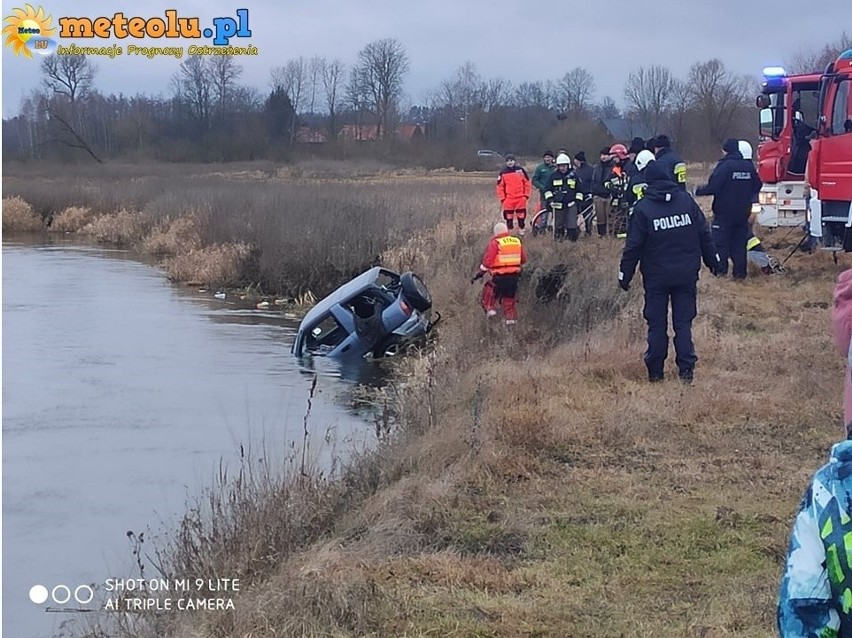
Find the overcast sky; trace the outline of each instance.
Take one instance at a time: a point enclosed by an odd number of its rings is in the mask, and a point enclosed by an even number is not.
[[[242,82],[267,91],[270,70],[294,57],[318,55],[353,62],[360,48],[374,40],[393,36],[403,43],[412,65],[406,81],[406,103],[423,104],[428,93],[466,61],[474,62],[483,78],[502,77],[515,83],[558,78],[576,65],[588,69],[596,78],[595,102],[609,94],[621,107],[625,77],[639,66],[664,65],[683,78],[692,63],[718,57],[735,72],[757,76],[764,66],[786,62],[800,49],[817,48],[838,38],[844,28],[852,29],[852,1],[824,0],[814,4],[795,0],[637,0],[527,2],[503,0],[435,0],[416,2],[325,0],[207,0],[158,0],[135,2],[79,0],[43,5],[56,27],[59,16],[111,17],[120,10],[127,16],[162,17],[166,8],[176,8],[182,17],[199,17],[203,28],[218,16],[234,16],[237,8],[248,8],[252,38],[234,38],[231,44],[257,46],[260,55],[239,59],[244,68]],[[165,95],[180,61],[165,57],[152,60],[125,56],[97,58],[96,88],[105,93]],[[39,59],[17,57],[4,46],[2,84],[3,118],[16,114],[23,96],[39,83]],[[204,41],[133,40],[129,37],[120,44],[173,46],[208,43]],[[59,44],[109,44],[109,40],[62,39]],[[4,18],[23,1],[2,2]]]

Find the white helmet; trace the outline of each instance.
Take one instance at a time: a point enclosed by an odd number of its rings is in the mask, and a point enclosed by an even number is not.
[[[654,153],[649,150],[641,150],[636,156],[635,160],[635,164],[636,168],[640,171],[644,170],[651,161],[655,161],[655,157]]]
[[[564,164],[565,165],[570,165],[571,161],[568,155],[564,153],[558,155],[555,161],[556,165]]]
[[[740,152],[744,159],[752,160],[753,156],[753,151],[752,147],[750,143],[744,140],[739,140],[738,144],[738,148]]]

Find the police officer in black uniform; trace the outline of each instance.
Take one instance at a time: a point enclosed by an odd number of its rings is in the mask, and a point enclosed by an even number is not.
[[[729,257],[733,264],[733,278],[744,279],[747,275],[747,244],[749,232],[748,222],[752,203],[762,187],[762,183],[751,160],[745,160],[739,150],[739,141],[729,137],[723,144],[724,157],[718,162],[706,185],[696,188],[695,194],[699,196],[714,195],[712,207],[713,212],[712,233],[713,240],[719,252],[721,263],[719,274],[723,275],[727,274]]]
[[[690,327],[696,315],[697,280],[702,259],[715,275],[719,264],[706,219],[696,202],[671,179],[663,162],[655,161],[649,163],[643,172],[648,183],[643,198],[636,203],[621,261],[618,278],[620,288],[628,290],[638,263],[642,274],[645,293],[644,317],[648,325],[648,346],[644,359],[651,383],[664,379],[664,363],[668,353],[668,308],[671,301],[677,367],[681,380],[691,384],[696,359]]]
[[[686,164],[683,160],[671,147],[671,141],[667,135],[662,134],[655,137],[653,143],[656,160],[667,169],[669,177],[685,192],[687,189],[687,177]]]

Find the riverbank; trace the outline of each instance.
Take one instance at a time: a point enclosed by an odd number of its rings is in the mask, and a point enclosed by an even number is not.
[[[479,259],[494,212],[490,179],[465,186],[474,204],[449,213],[446,206],[419,230],[388,244],[380,256],[388,267],[414,270],[424,277],[444,318],[434,348],[399,362],[410,374],[386,391],[393,412],[376,425],[386,443],[351,465],[338,480],[270,475],[248,463],[234,480],[223,480],[164,545],[164,567],[170,577],[241,578],[234,611],[124,616],[137,636],[591,636],[762,636],[772,633],[775,595],[791,519],[810,474],[824,461],[830,444],[841,437],[842,360],[831,345],[828,319],[832,286],[847,257],[835,266],[828,254],[793,255],[786,276],[752,277],[744,283],[701,277],[695,336],[699,357],[695,386],[647,384],[641,358],[644,342],[640,292],[622,293],[614,282],[621,243],[595,239],[555,246],[542,237],[525,240],[531,261],[520,294],[521,321],[513,332],[487,323],[476,304],[478,288],[467,282]],[[558,263],[568,267],[560,295],[548,302],[535,297],[536,283]],[[407,193],[405,181],[388,187],[396,193]]]

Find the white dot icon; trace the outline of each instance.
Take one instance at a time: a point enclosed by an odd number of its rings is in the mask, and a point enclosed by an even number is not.
[[[46,587],[42,585],[35,585],[30,588],[29,593],[29,597],[32,602],[36,604],[42,604],[46,602],[48,598],[48,591]]]

